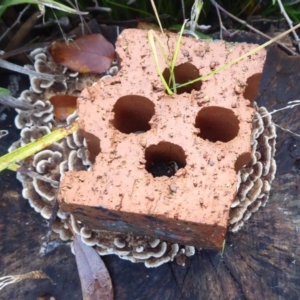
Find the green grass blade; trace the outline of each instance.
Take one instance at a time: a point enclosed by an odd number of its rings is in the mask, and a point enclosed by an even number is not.
[[[194,33],[195,33],[195,35],[201,39],[210,39],[210,40],[213,38],[208,35],[202,33],[196,30]],[[179,32],[181,30],[182,26],[183,25],[177,24],[173,24],[175,25],[171,25],[168,29],[171,31],[174,31]]]
[[[37,4],[43,5],[52,8],[57,9],[61,11],[67,12],[72,14],[85,15],[89,13],[87,12],[82,12],[76,9],[74,9],[70,7],[55,1],[51,0],[36,0]]]
[[[1,88],[0,86],[0,95],[9,95],[10,93],[11,92],[7,89],[5,88]]]
[[[42,137],[37,140],[15,150],[1,157],[0,158],[0,172],[7,168],[15,170],[14,169],[16,166],[15,162],[23,160],[27,158],[56,142],[64,138],[69,135],[78,130],[78,124],[79,123],[75,122],[69,126],[58,129]]]
[[[106,3],[122,8],[126,10],[128,10],[138,12],[145,15],[150,17],[153,18],[154,18],[153,14],[151,14],[145,11],[131,7],[131,6],[126,5],[116,2],[108,0],[106,0]]]
[[[10,164],[7,168],[8,169],[12,171],[18,172],[17,171],[20,167],[21,166],[15,163]]]
[[[154,2],[154,0],[150,0],[151,4],[153,9],[158,23],[162,34],[165,35],[164,32],[159,16],[157,10],[156,6]]]
[[[172,78],[173,86],[173,90],[176,95],[177,88],[176,90],[176,80],[174,74],[174,70],[178,55],[179,50],[180,48],[183,32],[184,31],[187,20],[185,20],[181,28],[178,39],[177,39],[175,51],[173,57],[172,64],[171,62],[170,74],[170,78]]]
[[[39,5],[46,6],[63,11],[74,14],[78,14],[82,15],[84,14],[88,14],[88,12],[82,12],[67,6],[58,2],[51,0],[5,0],[3,4],[0,7],[0,18],[6,9],[10,6],[11,6],[28,3],[26,4],[34,4]]]
[[[151,31],[148,31],[148,37],[149,43],[153,53],[155,61],[156,68],[161,80],[161,81],[163,84],[168,93],[168,94],[172,95],[173,93],[166,82],[162,74],[162,72],[160,68],[157,54],[154,40],[154,36],[155,34],[153,30],[149,30]],[[168,62],[167,59],[166,57],[166,62]],[[158,38],[159,44],[160,42]],[[161,49],[162,51],[162,48]]]

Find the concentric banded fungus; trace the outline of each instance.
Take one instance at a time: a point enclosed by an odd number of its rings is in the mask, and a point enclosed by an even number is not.
[[[18,99],[22,102],[32,104],[35,109],[26,111],[20,110],[16,110],[18,114],[15,120],[16,127],[21,129],[21,138],[10,147],[9,151],[13,150],[37,139],[51,132],[53,127],[72,123],[77,117],[76,112],[68,117],[65,123],[60,124],[55,119],[52,113],[53,107],[48,99],[57,94],[62,93],[69,93],[76,96],[81,92],[82,87],[77,89],[78,85],[84,85],[87,80],[86,76],[74,76],[71,72],[72,78],[67,82],[49,82],[35,78],[31,78],[31,85],[30,90],[23,91]],[[76,132],[65,141],[54,144],[32,157],[32,162],[29,158],[24,163],[29,169],[58,182],[64,173],[70,169],[88,169],[91,164],[88,159],[88,151],[84,144],[84,140],[80,133]],[[28,199],[31,206],[45,218],[49,218],[51,214],[55,195],[57,190],[49,183],[23,175],[18,174],[17,177],[23,184],[23,196]],[[34,61],[34,66],[26,66],[38,72],[44,72],[50,74],[59,74],[64,73],[69,74],[68,70],[50,61],[45,53],[45,49],[37,49],[30,54]],[[54,231],[60,234],[61,238],[65,240],[72,238],[68,228],[64,223],[68,219],[68,215],[63,212],[59,211],[54,227]],[[98,78],[94,75],[88,77],[90,85]]]
[[[252,140],[251,142],[252,146],[251,161],[241,169],[239,170],[238,175],[240,177],[240,181],[236,198],[231,207],[230,216],[230,231],[236,232],[243,226],[244,222],[250,218],[251,214],[258,210],[260,206],[265,206],[266,203],[269,197],[270,188],[271,184],[274,179],[276,171],[276,163],[274,159],[275,151],[276,128],[266,108],[262,107],[258,108],[256,104],[254,103],[257,112],[254,117],[253,123]]]
[[[268,113],[265,108],[256,108],[257,112],[253,120],[252,145],[251,157],[238,168],[239,185],[237,189],[237,196],[232,205],[230,216],[230,231],[235,232],[241,228],[246,220],[250,218],[252,213],[258,210],[260,206],[264,206],[268,199],[271,185],[276,169],[276,165],[274,160],[276,131],[270,116],[264,116]],[[62,240],[70,240],[72,236],[65,222],[69,220],[74,232],[80,235],[83,242],[95,248],[99,255],[117,255],[122,259],[130,260],[132,262],[143,262],[146,267],[156,267],[164,263],[175,260],[179,264],[184,265],[186,258],[195,254],[195,247],[187,245],[181,245],[145,236],[139,236],[127,233],[99,231],[88,228],[79,220],[77,220],[72,216],[60,210],[53,225],[53,231],[59,234]],[[46,55],[44,49],[38,49],[30,54],[34,61],[34,66],[27,66],[39,72],[45,72],[51,74],[67,74],[69,78],[68,82],[57,83],[31,78],[31,90],[24,91],[19,98],[23,102],[33,104],[35,110],[28,112],[17,110],[18,114],[15,122],[17,127],[21,129],[21,139],[11,146],[10,151],[30,142],[51,131],[55,127],[65,124],[57,121],[52,114],[53,108],[48,99],[57,94],[66,94],[78,96],[82,89],[99,79],[96,75],[79,75],[55,64]],[[78,131],[60,143],[57,143],[37,154],[31,160],[27,160],[23,163],[32,170],[47,177],[60,180],[67,170],[88,170],[91,166],[86,141]],[[29,200],[30,205],[45,218],[48,219],[52,211],[54,195],[57,189],[39,181],[18,173],[17,178],[23,183],[23,197]],[[118,69],[115,65],[103,77],[111,77],[117,73]],[[76,111],[66,121],[67,125],[73,122],[77,117]],[[199,120],[199,127],[204,126]]]

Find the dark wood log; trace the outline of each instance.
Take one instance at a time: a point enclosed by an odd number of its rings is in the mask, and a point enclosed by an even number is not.
[[[273,183],[270,199],[265,207],[256,212],[238,233],[228,235],[224,254],[200,249],[196,255],[188,259],[185,267],[170,263],[154,269],[146,269],[143,264],[135,264],[121,260],[115,256],[107,256],[103,258],[111,275],[116,300],[143,299],[271,299],[300,299],[300,198],[299,194],[300,182],[300,138],[278,128],[277,150],[276,157],[278,168],[277,175]],[[50,244],[53,248],[44,257],[40,257],[39,253],[47,228],[46,222],[30,208],[27,202],[20,195],[21,187],[15,178],[15,174],[7,171],[0,174],[1,178],[0,213],[0,232],[1,236],[0,249],[0,275],[20,274],[41,269],[47,273],[57,284],[53,286],[49,280],[33,280],[21,282],[4,288],[0,293],[0,299],[34,299],[44,294],[49,294],[60,300],[82,299],[75,261],[67,245],[54,239]],[[300,59],[287,56],[275,47],[269,50],[257,100],[259,104],[267,107],[269,111],[285,106],[288,101],[299,99],[300,93]],[[282,127],[300,133],[300,106],[295,108],[281,111],[273,116],[276,123]]]

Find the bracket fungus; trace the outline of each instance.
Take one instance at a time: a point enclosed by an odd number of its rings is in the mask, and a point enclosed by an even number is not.
[[[51,74],[65,74],[70,78],[66,82],[55,82],[31,78],[31,87],[20,95],[19,100],[34,106],[33,110],[25,111],[16,109],[18,114],[15,120],[16,127],[21,129],[20,140],[14,143],[9,150],[9,152],[48,133],[54,128],[71,123],[78,117],[76,111],[64,121],[57,120],[53,114],[53,106],[49,100],[53,95],[62,94],[78,96],[83,88],[91,86],[95,81],[116,75],[118,71],[118,66],[111,67],[104,75],[81,75],[56,64],[49,58],[45,49],[37,49],[30,54],[34,62],[33,66],[27,66],[35,71]],[[242,160],[242,164],[237,169],[238,183],[236,197],[231,206],[229,224],[229,231],[238,232],[244,224],[258,208],[265,205],[269,197],[271,184],[274,178],[276,170],[275,156],[276,134],[275,127],[270,116],[265,108],[253,104],[256,111],[253,121],[253,127],[251,141],[252,152],[249,158]],[[99,255],[108,255],[115,254],[121,258],[135,263],[140,262],[144,263],[146,267],[157,267],[167,262],[176,260],[178,264],[184,265],[187,257],[194,255],[196,250],[194,246],[180,244],[147,236],[141,236],[129,233],[100,230],[87,227],[82,220],[76,219],[73,215],[59,210],[53,225],[53,231],[58,234],[62,240],[72,240],[72,235],[68,227],[67,222],[71,224],[73,231],[79,235],[84,243],[95,248]],[[78,131],[69,136],[62,141],[51,146],[23,162],[27,168],[55,181],[61,181],[65,173],[70,170],[90,170],[92,166],[86,141],[82,134]],[[49,183],[34,179],[22,174],[17,174],[17,178],[22,182],[23,188],[22,194],[29,202],[32,207],[46,219],[50,219],[57,189]]]
[[[252,149],[250,162],[238,171],[239,183],[237,189],[237,195],[231,206],[229,225],[230,224],[229,230],[236,233],[243,225],[245,221],[249,219],[253,213],[257,211],[261,206],[265,206],[269,196],[272,181],[274,180],[276,171],[276,163],[274,158],[276,147],[276,129],[275,125],[272,121],[271,116],[265,107],[257,107],[256,103],[254,103],[256,111],[253,121],[253,125],[251,141]]]

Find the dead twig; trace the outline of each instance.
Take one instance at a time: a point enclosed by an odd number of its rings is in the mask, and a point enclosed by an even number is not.
[[[231,18],[245,26],[254,32],[268,39],[268,40],[272,40],[273,39],[269,36],[265,34],[248,24],[247,22],[236,17],[227,11],[222,7],[214,0],[210,0],[213,5],[217,8],[223,12]],[[280,42],[276,41],[275,43],[276,43],[293,55],[299,56],[299,54],[286,46],[286,45]]]
[[[93,0],[93,1],[95,4],[95,6],[93,7],[87,7],[86,10],[89,11],[101,11],[110,13],[112,10],[112,9],[108,7],[104,7],[100,6],[99,5],[97,0]]]
[[[55,285],[55,282],[42,271],[33,271],[28,273],[19,275],[11,275],[0,277],[0,290],[1,290],[6,286],[10,284],[15,283],[28,279],[48,279],[52,282],[51,283]]]
[[[59,205],[57,200],[57,196],[58,192],[57,190],[54,200],[54,205],[53,207],[51,216],[49,220],[47,232],[45,236],[45,240],[42,244],[39,253],[42,257],[43,256],[48,253],[47,252],[48,245],[50,240],[53,228],[53,224],[57,216],[58,211],[59,209]]]
[[[23,67],[9,62],[2,59],[0,59],[0,67],[14,71],[32,76],[46,80],[53,81],[62,81],[67,79],[67,77],[63,75],[52,75],[44,73],[39,73],[35,71],[27,69]]]
[[[223,30],[226,31],[227,31],[224,25],[223,24],[220,12],[219,7],[220,6],[216,5],[215,6],[217,13],[219,21],[220,27],[220,39],[223,40]]]
[[[17,173],[18,172],[22,174],[26,175],[34,179],[37,179],[51,184],[54,188],[58,188],[60,183],[61,182],[56,181],[39,174],[35,172],[30,170],[23,166],[21,166],[17,169]]]
[[[8,130],[0,130],[0,139],[5,136],[8,135],[9,131],[8,133]]]
[[[15,26],[20,23],[21,18],[23,15],[27,10],[30,6],[30,4],[28,4],[19,14],[19,15],[15,22],[8,28],[7,29],[0,37],[0,43],[1,41]]]
[[[288,129],[284,128],[279,125],[275,123],[274,123],[276,127],[280,128],[282,130],[290,133],[295,136],[300,137],[300,135]]]
[[[185,7],[184,0],[181,0],[182,11],[183,19],[184,20],[186,20]]]
[[[280,8],[280,10],[285,19],[291,29],[293,27],[293,23],[292,20],[291,20],[286,12],[284,7],[281,1],[282,0],[277,0],[277,2]],[[296,45],[297,45],[298,51],[300,51],[300,40],[296,32],[295,31],[294,29],[292,32],[292,33],[294,37]]]
[[[272,115],[280,111],[288,109],[291,109],[295,107],[300,105],[300,100],[292,100],[294,101],[290,101],[287,103],[288,105],[282,108],[276,109],[271,112],[266,113],[268,114],[262,115],[263,118],[269,115]],[[295,136],[300,137],[300,135],[286,128],[284,128],[279,125],[275,123],[274,123],[276,127],[280,128],[282,130],[290,133]]]
[[[10,95],[1,95],[0,93],[0,104],[1,104],[7,107],[15,108],[23,110],[30,110],[34,109],[34,106],[31,104],[23,102],[16,98]]]
[[[29,33],[32,29],[38,20],[39,13],[38,11],[34,13],[25,21],[5,48],[5,51],[9,51],[13,49],[17,49],[23,42],[27,37]]]

